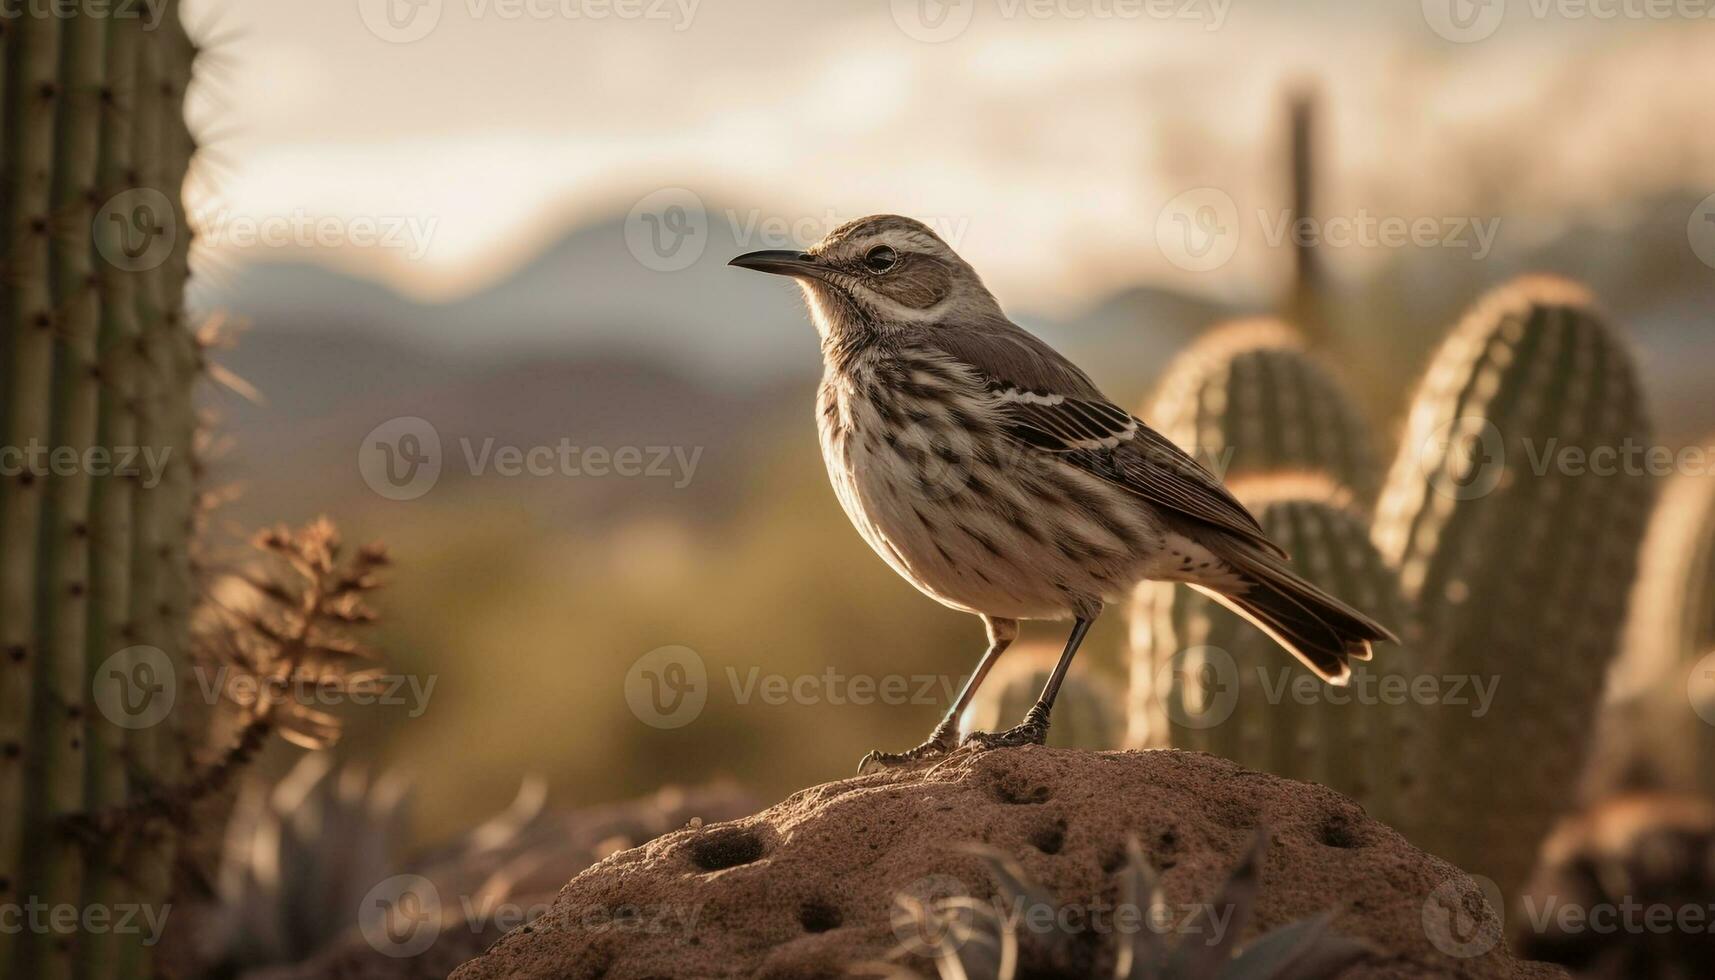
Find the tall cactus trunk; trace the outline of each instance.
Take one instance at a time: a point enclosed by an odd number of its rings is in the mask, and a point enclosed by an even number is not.
[[[180,309],[188,243],[179,196],[190,149],[181,111],[192,51],[170,5],[158,1],[145,10],[91,4],[3,19],[3,47],[4,217],[0,354],[0,445],[25,465],[0,477],[0,902],[114,910],[123,903],[166,904],[170,847],[138,847],[136,826],[101,821],[155,794],[177,777],[182,743],[124,716],[134,660],[128,648],[147,643],[183,666],[188,622],[191,393],[196,374],[195,346]],[[0,976],[97,978],[147,975],[149,961],[137,932],[0,931]],[[170,202],[170,247],[136,248],[138,194]],[[166,458],[181,468],[153,489],[149,461]],[[172,683],[195,687],[187,670],[178,669]]]
[[[51,905],[79,905],[82,856],[78,841],[57,828],[83,810],[87,688],[85,654],[88,608],[90,472],[81,465],[47,479],[42,529],[38,613],[42,655],[32,731],[40,746],[31,754],[29,834],[34,842],[28,874],[38,896]],[[73,451],[81,460],[96,442],[100,385],[95,361],[99,327],[99,302],[93,279],[94,254],[88,232],[94,217],[107,24],[87,16],[65,24],[60,76],[61,97],[52,193],[52,281],[58,333],[52,376],[52,446]],[[74,965],[71,943],[52,935],[37,938],[32,975],[42,978],[70,978]]]
[[[1653,487],[1641,472],[1596,473],[1556,462],[1559,447],[1591,454],[1647,445],[1649,430],[1632,360],[1578,287],[1553,280],[1525,280],[1497,291],[1480,303],[1439,350],[1415,399],[1407,431],[1377,509],[1376,540],[1418,611],[1429,671],[1494,682],[1493,703],[1486,716],[1438,726],[1428,758],[1434,801],[1422,844],[1463,868],[1490,876],[1510,896],[1521,885],[1543,836],[1571,796],[1591,734],[1593,712],[1618,641]]]
[[[97,477],[92,494],[91,607],[86,659],[94,684],[114,683],[115,677],[97,675],[102,671],[130,674],[120,652],[136,639],[129,623],[132,530],[131,513],[132,481],[113,473]],[[103,387],[97,435],[103,445],[135,445],[135,421],[132,405],[136,368],[136,319],[133,302],[134,274],[111,260],[96,264],[102,304],[98,356]],[[137,55],[144,38],[128,24],[113,21],[107,50],[108,80],[104,108],[98,176],[101,199],[113,200],[133,189],[131,132],[138,73]],[[92,712],[86,786],[90,810],[103,811],[124,804],[128,786],[125,729]],[[111,906],[124,897],[117,870],[122,849],[112,840],[96,843],[101,850],[85,878],[85,901],[90,907]],[[89,936],[81,951],[83,976],[112,976],[118,961],[118,936]],[[91,230],[101,256],[124,255],[125,229],[113,221],[101,221]]]
[[[52,363],[55,325],[49,251],[54,157],[54,126],[59,100],[58,67],[63,21],[52,17],[20,17],[8,26],[6,64],[5,199],[5,357],[3,446],[14,453],[50,444]],[[0,476],[0,653],[3,688],[0,692],[0,880],[0,899],[9,904],[27,902],[33,893],[22,869],[27,811],[25,789],[30,752],[40,744],[30,723],[41,650],[36,629],[38,539],[42,518],[43,481],[26,466]],[[0,931],[0,955],[20,956],[26,944],[11,930]]]

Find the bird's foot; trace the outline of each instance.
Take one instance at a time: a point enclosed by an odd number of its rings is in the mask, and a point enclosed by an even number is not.
[[[1046,743],[1047,731],[1045,727],[1026,724],[1022,724],[1011,729],[996,733],[974,731],[967,734],[960,744],[985,750],[990,749],[1016,747],[1027,745],[1042,745]]]
[[[957,745],[957,733],[954,727],[942,726],[933,733],[928,740],[916,747],[902,752],[890,753],[873,750],[864,756],[859,765],[858,775],[866,775],[908,765],[947,754]]]
[[[1040,703],[1033,707],[1021,724],[1004,732],[993,733],[974,731],[967,734],[960,744],[983,750],[1045,744],[1049,726],[1047,712]]]

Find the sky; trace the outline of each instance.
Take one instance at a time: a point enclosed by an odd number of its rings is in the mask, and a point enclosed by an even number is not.
[[[419,299],[452,299],[489,285],[574,225],[639,214],[640,201],[685,200],[756,248],[806,244],[843,219],[885,210],[925,218],[1022,302],[1049,310],[1145,277],[1211,292],[1280,275],[1280,250],[1260,247],[1283,200],[1279,159],[1285,91],[1307,85],[1322,93],[1326,209],[1353,219],[1481,218],[1471,187],[1500,186],[1544,218],[1683,180],[1688,169],[1715,164],[1715,137],[1702,122],[1715,81],[1715,18],[1656,20],[1641,1],[1435,0],[1396,4],[1222,0],[436,0],[186,0],[186,23],[211,46],[189,110],[210,151],[186,193],[216,265],[304,258],[382,281]],[[1252,239],[1212,277],[1164,253],[1160,236],[1182,194],[1216,187]]]

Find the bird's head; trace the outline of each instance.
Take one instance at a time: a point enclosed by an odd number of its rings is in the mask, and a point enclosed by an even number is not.
[[[793,278],[802,286],[819,330],[825,338],[858,328],[879,331],[928,326],[951,318],[998,316],[1000,308],[973,269],[924,223],[894,215],[874,215],[845,223],[805,250],[769,250],[747,253],[730,260],[730,265]]]

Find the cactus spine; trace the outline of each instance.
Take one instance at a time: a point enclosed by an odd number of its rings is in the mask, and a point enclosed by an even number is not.
[[[1329,688],[1291,661],[1269,637],[1204,594],[1170,583],[1145,583],[1135,592],[1132,605],[1133,676],[1149,680],[1133,686],[1130,741],[1134,746],[1171,745],[1216,753],[1252,768],[1330,786],[1359,800],[1371,814],[1404,831],[1419,810],[1423,709],[1408,696],[1416,672],[1409,651],[1386,647],[1369,663],[1356,663],[1347,689]],[[1395,576],[1371,544],[1366,519],[1331,481],[1311,479],[1259,480],[1236,488],[1270,536],[1288,550],[1304,576],[1384,623],[1401,623],[1404,608]]]
[[[1001,731],[1020,723],[1038,698],[1062,651],[1058,645],[1032,644],[1010,650],[994,668],[961,719],[961,730]],[[1119,741],[1118,698],[1110,695],[1099,679],[1075,665],[1062,684],[1048,736],[1048,744],[1058,747],[1092,749],[1112,749]]]
[[[146,185],[174,200],[183,177],[186,156],[161,143],[161,133],[181,133],[182,84],[163,86],[160,79],[188,76],[190,48],[176,22],[176,9],[157,2],[148,10],[76,4],[3,18],[4,213],[1,370],[0,445],[23,456],[21,471],[0,478],[0,824],[0,904],[28,901],[111,909],[121,901],[166,902],[164,874],[152,888],[133,889],[127,864],[138,853],[128,831],[84,836],[73,829],[157,790],[173,769],[144,735],[133,739],[89,704],[113,680],[96,673],[118,651],[142,641],[182,657],[184,631],[141,619],[133,584],[161,579],[184,567],[188,538],[184,523],[155,521],[141,473],[118,469],[139,447],[157,458],[188,460],[188,409],[193,371],[149,372],[155,346],[184,353],[194,349],[181,317],[167,316],[182,288],[184,240],[174,240],[174,260],[150,273],[131,263],[128,230],[106,221],[102,202],[118,201],[121,220],[131,221],[122,192]],[[45,977],[142,975],[147,957],[124,947],[135,935],[0,932],[0,974]],[[162,398],[179,410],[173,427],[151,421]]]
[[[1179,356],[1168,369],[1159,392],[1145,415],[1146,421],[1224,479],[1289,470],[1307,470],[1329,474],[1366,505],[1374,496],[1377,465],[1368,428],[1348,394],[1332,375],[1304,351],[1304,343],[1292,329],[1274,320],[1240,321],[1212,331]]]
[[[1526,279],[1497,290],[1477,305],[1439,350],[1412,403],[1408,427],[1378,505],[1375,539],[1417,610],[1428,672],[1494,681],[1494,702],[1487,714],[1438,725],[1427,759],[1435,800],[1420,843],[1460,866],[1490,876],[1509,896],[1523,882],[1539,842],[1569,796],[1585,752],[1593,712],[1617,641],[1651,494],[1649,481],[1622,468],[1608,476],[1582,471],[1557,454],[1562,447],[1587,454],[1646,444],[1649,429],[1631,358],[1594,312],[1583,290],[1558,280]],[[1504,819],[1471,821],[1473,813],[1504,815]]]

